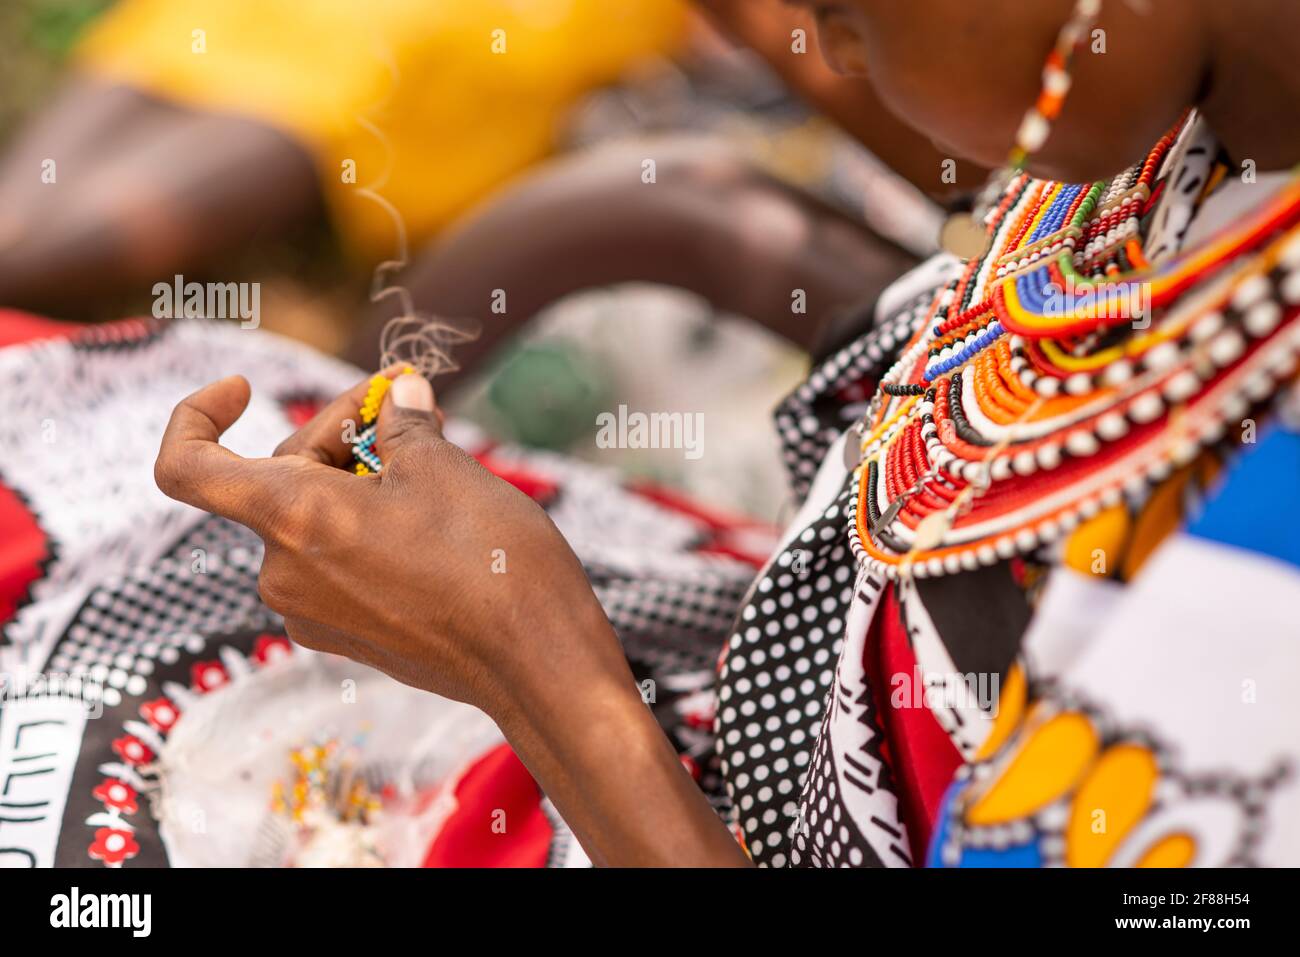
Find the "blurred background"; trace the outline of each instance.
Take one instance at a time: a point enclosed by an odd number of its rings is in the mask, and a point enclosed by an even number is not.
[[[150,314],[153,282],[183,272],[188,279],[260,283],[262,328],[364,364],[378,329],[371,291],[402,276],[392,261],[418,263],[438,239],[544,164],[653,136],[721,144],[727,155],[854,225],[877,245],[890,272],[934,250],[939,208],[794,95],[757,55],[742,50],[700,12],[674,0],[411,3],[317,3],[114,0],[10,0],[0,10],[0,304],[74,323]],[[769,413],[808,371],[808,351],[720,307],[704,295],[658,282],[602,283],[567,293],[518,325],[454,384],[435,382],[450,408],[506,440],[564,452],[681,489],[699,499],[770,521],[781,519],[788,495]],[[596,415],[622,404],[634,410],[703,413],[707,455],[688,461],[679,450],[597,449]],[[42,160],[58,157],[58,181],[41,181]]]

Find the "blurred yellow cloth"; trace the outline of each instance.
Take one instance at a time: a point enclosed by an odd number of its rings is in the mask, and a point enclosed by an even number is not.
[[[387,255],[394,249],[394,224],[381,207],[356,192],[371,184],[400,212],[412,242],[428,236],[503,181],[549,153],[560,118],[582,93],[617,79],[633,61],[657,53],[671,53],[684,34],[685,12],[679,0],[205,0],[121,0],[89,32],[79,47],[79,63],[91,73],[196,108],[247,115],[285,130],[315,155],[325,192],[345,241],[363,255]],[[355,186],[345,181],[347,161],[355,161]]]

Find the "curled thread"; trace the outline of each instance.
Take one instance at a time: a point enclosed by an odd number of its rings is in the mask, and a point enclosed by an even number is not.
[[[474,334],[437,317],[407,314],[391,318],[384,326],[380,335],[381,369],[399,363],[411,366],[428,380],[441,373],[454,371],[459,367],[449,352],[452,346],[473,340]]]
[[[380,337],[381,368],[400,363],[410,366],[430,380],[438,374],[457,370],[458,365],[450,356],[450,347],[474,339],[475,335],[440,318],[416,313],[409,289],[392,279],[409,264],[409,248],[404,220],[397,208],[379,192],[387,182],[393,167],[392,145],[382,129],[368,117],[357,116],[357,123],[374,137],[385,153],[380,174],[355,192],[384,209],[394,227],[396,249],[393,257],[379,263],[373,273],[369,301],[378,303],[385,299],[397,298],[401,313],[384,324]],[[386,103],[401,80],[397,65],[386,45],[380,40],[377,52],[388,68],[391,76],[390,93],[371,110],[378,110]]]

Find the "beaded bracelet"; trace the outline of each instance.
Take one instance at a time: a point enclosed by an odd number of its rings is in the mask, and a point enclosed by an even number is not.
[[[384,398],[392,384],[392,379],[382,373],[378,373],[371,378],[367,392],[360,407],[359,416],[363,428],[353,441],[354,472],[359,475],[379,474],[382,470],[382,462],[375,447],[377,432],[377,418]],[[414,373],[414,368],[408,365],[404,367],[401,374]]]

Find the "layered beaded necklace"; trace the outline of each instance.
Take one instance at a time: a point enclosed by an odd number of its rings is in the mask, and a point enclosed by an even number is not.
[[[886,577],[943,575],[1034,551],[1128,494],[1137,495],[1214,442],[1294,370],[1300,334],[1300,176],[1293,180],[1261,208],[1211,240],[1158,266],[1146,261],[1141,225],[1164,191],[1158,175],[1187,120],[1159,141],[1143,161],[1109,181],[1075,186],[1014,175],[984,218],[988,251],[969,260],[959,276],[938,293],[920,329],[884,376],[860,426],[853,545],[861,560]]]

